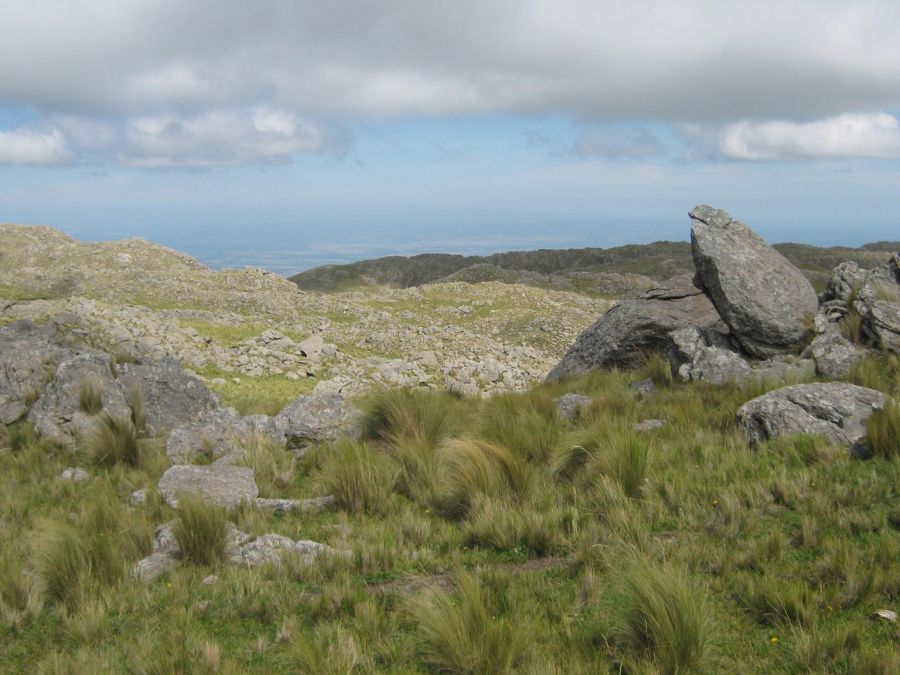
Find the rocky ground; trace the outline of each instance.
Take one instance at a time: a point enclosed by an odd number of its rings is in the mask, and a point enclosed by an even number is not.
[[[0,323],[26,318],[40,323],[52,319],[104,351],[140,358],[174,357],[203,376],[229,402],[243,401],[242,393],[263,385],[284,391],[284,401],[312,390],[355,393],[374,384],[415,385],[451,389],[468,395],[505,390],[520,390],[543,378],[579,333],[612,303],[575,294],[500,283],[471,284],[456,282],[404,289],[378,287],[352,292],[328,294],[302,291],[282,277],[256,269],[212,271],[185,255],[139,239],[93,244],[79,242],[54,229],[0,224]]]

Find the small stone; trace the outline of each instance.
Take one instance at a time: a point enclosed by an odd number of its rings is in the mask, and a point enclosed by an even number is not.
[[[662,419],[647,419],[633,425],[632,429],[637,432],[647,432],[661,428],[666,425],[666,420]]]
[[[209,586],[214,584],[218,582],[218,576],[214,575],[207,575],[202,581],[203,584]]]
[[[134,507],[145,504],[147,499],[148,490],[146,488],[142,488],[134,491],[131,495],[129,501],[130,506]]]
[[[894,623],[897,621],[898,616],[897,612],[887,609],[879,609],[872,614],[873,618],[882,620]]]
[[[62,480],[66,480],[78,483],[89,479],[89,474],[84,469],[76,467],[69,467],[62,472],[59,477]]]

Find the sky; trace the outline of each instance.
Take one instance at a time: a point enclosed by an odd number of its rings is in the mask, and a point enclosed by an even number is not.
[[[432,251],[472,252],[685,240],[689,234],[688,210],[700,202],[724,208],[772,241],[800,241],[828,245],[900,238],[900,3],[895,0],[681,0],[677,2],[580,0],[329,0],[3,0],[0,17],[0,221],[49,225],[88,241],[139,235],[187,251],[213,266],[251,264],[283,272],[378,255]]]

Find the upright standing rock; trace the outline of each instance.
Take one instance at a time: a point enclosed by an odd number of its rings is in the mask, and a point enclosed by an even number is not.
[[[743,348],[752,355],[766,357],[782,353],[802,339],[806,331],[806,317],[815,315],[818,305],[816,293],[808,280],[779,253],[767,244],[745,224],[734,220],[725,211],[699,205],[690,212],[692,251],[696,274],[695,283],[703,288]]]

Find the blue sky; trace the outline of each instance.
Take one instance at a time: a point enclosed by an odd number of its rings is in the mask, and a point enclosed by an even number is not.
[[[897,2],[664,2],[641,0],[630,4],[576,1],[420,3],[188,2],[120,3],[80,0],[67,4],[12,0],[0,6],[0,24],[20,27],[0,50],[0,221],[50,224],[80,238],[95,240],[140,235],[187,251],[213,265],[255,264],[286,272],[320,263],[427,250],[466,252],[629,243],[688,237],[687,210],[701,201],[729,210],[771,240],[855,244],[900,236],[900,10]]]

